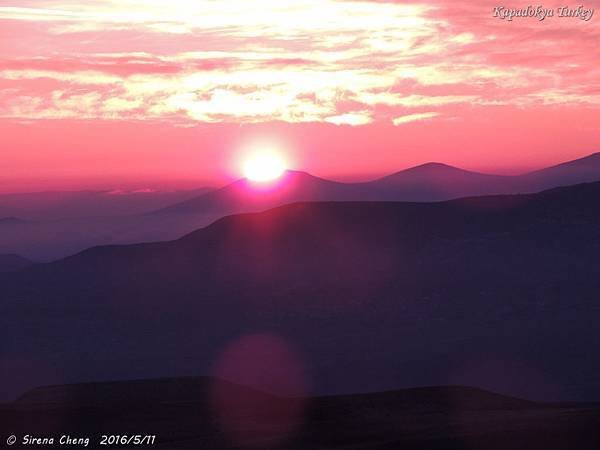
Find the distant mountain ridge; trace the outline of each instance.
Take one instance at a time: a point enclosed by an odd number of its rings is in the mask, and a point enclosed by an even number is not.
[[[197,196],[210,190],[206,188],[200,189],[174,191],[142,190],[124,191],[120,190],[104,191],[83,190],[79,191],[51,191],[24,193],[0,194],[0,216],[13,216],[23,219],[39,221],[44,220],[73,219],[77,218],[119,216],[140,214]]]
[[[334,197],[339,200],[353,201],[366,199],[370,194],[359,185],[353,185],[336,182],[313,176],[305,172],[295,171],[287,171],[278,182],[272,185],[268,184],[260,185],[244,178],[224,187],[178,204],[161,209],[158,213],[185,213],[208,212],[212,213],[233,212],[248,212],[265,209],[284,204],[305,201],[325,201],[330,200]]]
[[[362,183],[344,183],[323,179],[303,172],[289,171],[280,182],[272,184],[258,184],[242,179],[220,189],[166,193],[110,193],[104,192],[17,194],[10,196],[0,196],[0,216],[17,216],[26,222],[0,222],[0,253],[14,253],[39,261],[56,260],[94,246],[172,240],[205,226],[226,215],[264,211],[276,207],[297,202],[348,201],[407,201],[430,202],[472,196],[537,192],[557,186],[600,180],[600,153],[588,157],[522,176],[505,176],[481,174],[438,163],[428,163],[392,174],[374,181]]]
[[[258,184],[242,179],[222,188],[156,211],[160,214],[197,213],[208,213],[229,214],[247,212],[256,212],[285,204],[304,201],[415,201],[422,202],[441,201],[470,196],[506,194],[532,193],[555,187],[587,182],[600,181],[600,153],[595,153],[586,157],[522,175],[510,176],[485,174],[466,170],[440,163],[432,162],[406,169],[372,181],[359,183],[340,183],[316,177],[304,172],[288,171],[282,178],[271,186]]]
[[[600,152],[596,152],[586,157],[562,163],[545,169],[537,170],[521,176],[535,189],[547,189],[552,187],[565,186],[582,183],[599,181],[600,167]]]

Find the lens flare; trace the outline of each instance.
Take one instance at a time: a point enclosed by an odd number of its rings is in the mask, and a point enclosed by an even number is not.
[[[211,411],[227,439],[244,448],[280,448],[280,444],[292,437],[301,429],[306,416],[310,386],[307,369],[300,354],[296,350],[292,344],[282,337],[271,333],[257,333],[242,336],[228,344],[215,362],[212,372],[213,378],[208,392]]]

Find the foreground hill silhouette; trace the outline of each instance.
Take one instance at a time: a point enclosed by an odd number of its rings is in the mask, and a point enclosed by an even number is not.
[[[439,203],[410,203],[378,202],[293,204],[261,213],[226,217],[208,227],[171,242],[94,248],[54,263],[36,266],[0,279],[3,396],[10,399],[29,386],[90,380],[168,376],[208,372],[227,344],[245,334],[265,331],[281,337],[297,348],[315,393],[374,391],[421,385],[466,384],[531,399],[600,400],[600,364],[594,356],[600,349],[597,328],[600,312],[596,305],[600,284],[597,260],[600,248],[600,183],[591,183],[528,195],[469,198]]]
[[[600,437],[600,407],[596,404],[558,404],[530,402],[467,387],[455,386],[426,387],[375,393],[309,398],[294,430],[281,439],[280,417],[275,412],[295,399],[280,397],[224,381],[203,377],[177,378],[40,387],[25,393],[15,403],[0,405],[0,421],[7,430],[20,436],[34,431],[38,435],[53,435],[90,436],[93,448],[102,434],[139,435],[157,435],[155,447],[167,449],[225,449],[240,448],[230,434],[243,429],[246,448],[311,449],[423,449],[503,450],[508,449],[580,450],[595,449]],[[237,416],[237,430],[224,427],[211,402],[212,391],[217,383],[239,398],[240,409],[230,412]]]

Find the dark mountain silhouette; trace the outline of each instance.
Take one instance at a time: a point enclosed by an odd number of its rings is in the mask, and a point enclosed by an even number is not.
[[[21,270],[33,264],[33,262],[29,260],[18,255],[12,254],[0,254],[0,272],[13,272]]]
[[[520,192],[519,183],[515,182],[514,177],[484,174],[465,170],[439,163],[429,163],[395,173],[369,183],[375,191],[381,192],[381,200],[424,201],[438,201],[469,196]]]
[[[461,169],[440,163],[429,163],[407,169],[373,181],[362,183],[342,183],[329,181],[301,172],[288,171],[283,179],[273,186],[256,184],[243,179],[222,188],[162,209],[156,212],[163,214],[174,213],[202,213],[227,214],[249,212],[256,212],[289,203],[305,201],[441,201],[463,197],[499,194],[534,193],[550,188],[600,180],[600,152],[587,157],[523,175],[515,176],[490,175]]]
[[[67,433],[71,436],[88,436],[98,440],[101,433],[118,433],[122,435],[156,435],[155,447],[163,448],[192,449],[205,448],[214,450],[240,448],[234,437],[244,437],[244,448],[265,448],[265,441],[282,449],[354,449],[358,447],[379,450],[394,448],[406,449],[469,450],[541,449],[548,450],[596,450],[600,436],[600,407],[596,404],[560,404],[536,403],[463,386],[435,386],[374,393],[308,398],[294,428],[282,437],[280,411],[296,399],[275,396],[254,389],[206,377],[173,378],[40,387],[26,393],[12,404],[0,405],[0,420],[4,427],[17,435],[25,435],[34,430],[41,435]],[[235,418],[235,428],[223,422],[215,409],[212,392],[217,383],[238,399],[238,409],[229,411]]]
[[[217,381],[207,377],[180,377],[176,378],[169,378],[104,382],[43,386],[32,389],[24,393],[12,403],[20,406],[33,405],[38,405],[74,407],[101,405],[150,404],[192,402],[200,403],[206,400],[208,391],[213,383]],[[273,396],[271,394],[249,387],[234,384],[220,379],[219,382],[231,385],[230,389],[253,391],[256,395]],[[529,402],[519,401],[524,405]],[[504,398],[498,395],[499,400]]]
[[[213,383],[224,383],[230,385],[230,389],[254,391],[256,395],[273,396],[275,395],[249,386],[244,386],[210,377],[174,377],[167,378],[85,383],[62,385],[40,386],[27,391],[18,397],[13,404],[22,405],[84,406],[110,404],[144,403],[151,404],[166,403],[195,402],[200,403],[205,401]],[[445,409],[522,409],[543,406],[535,402],[498,394],[475,388],[459,386],[436,386],[372,393],[355,394],[344,396],[348,399],[370,398],[376,400],[394,399],[398,405],[409,406],[430,405]],[[325,400],[334,401],[336,396],[327,396]]]
[[[294,204],[261,213],[227,217],[173,242],[97,247],[54,263],[37,265],[10,276],[0,276],[0,327],[3,346],[3,395],[14,395],[15,390],[42,383],[208,373],[213,360],[234,337],[263,330],[282,336],[301,350],[317,392],[326,393],[378,390],[427,384],[468,384],[528,398],[600,400],[600,365],[591,355],[599,353],[597,294],[600,290],[597,259],[600,249],[600,182],[527,195],[469,198],[439,203],[354,202]]]
[[[535,192],[561,185],[583,181],[600,180],[599,153],[585,158],[521,176],[507,176],[489,175],[468,171],[437,163],[430,163],[404,170],[380,179],[364,183],[342,183],[326,180],[301,172],[288,172],[282,181],[271,186],[251,183],[246,180],[241,180],[214,191],[146,192],[101,192],[18,194],[11,196],[0,196],[0,215],[18,215],[27,218],[27,222],[4,223],[0,221],[0,253],[16,253],[38,261],[49,261],[64,257],[94,246],[172,240],[205,226],[226,215],[261,211],[296,202],[321,201],[439,201],[467,196]]]
[[[564,163],[544,169],[532,172],[523,176],[523,183],[528,186],[532,190],[542,190],[554,187],[565,186],[581,183],[600,181],[600,151],[586,157]]]
[[[369,197],[373,197],[366,185],[360,184],[355,185],[335,182],[316,177],[304,172],[294,171],[287,171],[275,185],[255,183],[244,178],[222,188],[160,210],[159,213],[186,213],[201,212],[221,214],[225,213],[258,211],[289,203],[308,201],[325,201],[332,200],[349,201],[369,199]]]
[[[274,185],[263,185],[254,183],[245,179],[239,180],[225,187],[175,205],[156,211],[161,214],[176,213],[202,213],[227,214],[249,212],[256,212],[294,202],[325,201],[430,201],[444,200],[469,195],[476,195],[519,190],[511,185],[512,178],[500,176],[475,173],[436,163],[430,163],[390,175],[374,181],[361,183],[343,183],[331,181],[316,177],[304,172],[289,171]]]

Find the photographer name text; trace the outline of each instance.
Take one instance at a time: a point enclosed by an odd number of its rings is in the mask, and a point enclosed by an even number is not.
[[[13,434],[6,439],[6,443],[10,446],[17,444],[24,446],[39,446],[80,447],[87,448],[91,442],[93,447],[102,446],[153,446],[156,442],[156,435],[101,435],[95,444],[89,436],[81,437],[76,437],[65,434],[56,439],[54,436],[46,436],[42,437],[29,434],[24,435],[21,440],[17,435]]]

